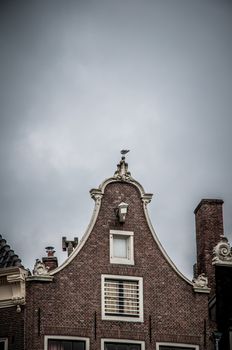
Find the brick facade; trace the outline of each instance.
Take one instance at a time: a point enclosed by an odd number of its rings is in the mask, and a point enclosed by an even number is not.
[[[159,350],[156,343],[161,342],[190,345],[195,345],[190,349],[209,350],[214,348],[212,340],[212,332],[216,329],[214,323],[209,319],[208,304],[210,294],[203,277],[203,284],[194,284],[181,274],[167,256],[153,230],[149,220],[146,207],[151,198],[150,194],[145,194],[142,186],[132,179],[127,169],[127,165],[122,158],[115,177],[108,179],[97,190],[91,190],[91,194],[96,203],[93,218],[85,235],[63,265],[48,273],[45,268],[43,273],[27,278],[26,287],[25,326],[25,343],[23,348],[21,340],[16,347],[10,346],[8,350],[42,350],[47,349],[45,345],[46,336],[55,336],[88,338],[89,342],[89,350],[102,350],[101,339],[108,339],[144,342],[145,347],[140,350]],[[102,275],[113,276],[128,276],[133,279],[142,278],[143,290],[143,320],[139,321],[135,318],[129,322],[126,317],[122,320],[103,319],[102,310]],[[222,200],[203,200],[195,210],[196,218],[197,253],[197,275],[204,273],[209,279],[210,287],[214,288],[214,269],[212,265],[212,250],[219,240],[223,232],[222,213]],[[134,264],[111,263],[110,258],[110,230],[127,232],[133,232]],[[9,315],[4,316],[11,322],[14,318],[20,320],[20,325],[11,327],[12,332],[21,330],[21,339],[24,313],[17,315],[13,309],[9,307]],[[124,221],[119,219],[118,211],[120,203],[126,203],[129,207]],[[7,330],[0,334],[6,336]]]
[[[44,348],[44,335],[70,335],[90,338],[90,350],[96,350],[101,348],[100,342],[102,338],[141,340],[145,341],[146,350],[154,349],[157,341],[192,344],[199,345],[201,349],[210,349],[209,338],[210,332],[208,318],[208,294],[194,292],[192,285],[182,278],[170,265],[160,250],[149,228],[144,212],[140,191],[132,184],[119,181],[110,183],[106,186],[97,220],[84,246],[70,263],[54,275],[54,282],[29,282],[27,287],[26,350],[39,350]],[[102,320],[101,313],[101,274],[119,275],[143,277],[144,297],[144,323]],[[111,264],[109,254],[109,236],[110,230],[134,231],[134,248],[135,262],[134,266]],[[115,214],[115,210],[122,201],[128,204],[128,213],[125,223],[120,224]],[[38,314],[40,309],[40,321]]]
[[[3,338],[7,338],[8,340],[8,349],[6,350],[23,350],[24,348],[24,308],[22,305],[22,311],[19,313],[16,312],[16,307],[9,307],[0,309],[0,339]]]

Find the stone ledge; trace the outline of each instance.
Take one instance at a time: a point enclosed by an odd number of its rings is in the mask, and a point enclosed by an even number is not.
[[[209,288],[205,288],[193,287],[194,291],[194,292],[199,293],[205,293],[209,294],[211,289]]]
[[[30,276],[26,278],[26,281],[29,282],[52,282],[54,278],[53,276],[47,275],[33,275],[35,276]]]

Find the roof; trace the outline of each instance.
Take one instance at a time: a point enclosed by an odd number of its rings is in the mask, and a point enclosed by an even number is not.
[[[0,234],[0,268],[12,267],[16,266],[19,267],[24,268],[18,255],[11,249],[10,245],[8,245],[6,240]]]

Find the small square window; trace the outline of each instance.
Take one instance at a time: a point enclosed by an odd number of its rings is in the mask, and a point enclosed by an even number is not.
[[[138,322],[143,322],[143,281],[141,277],[124,276],[108,275],[102,275],[102,319],[109,320],[116,320]]]
[[[124,231],[110,230],[110,262],[112,263],[119,264],[123,264],[134,265],[134,233],[130,231]]]

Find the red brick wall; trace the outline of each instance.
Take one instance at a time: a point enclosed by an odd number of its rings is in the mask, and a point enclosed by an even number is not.
[[[0,311],[0,338],[8,338],[8,350],[23,350],[24,348],[24,308],[25,307],[21,306],[22,312],[20,313],[16,313],[16,305],[15,307],[1,308]]]
[[[208,340],[210,332],[208,325],[208,295],[194,293],[192,287],[175,272],[165,259],[156,244],[146,222],[141,199],[141,195],[136,187],[130,184],[118,182],[107,185],[102,201],[100,212],[95,225],[87,241],[79,253],[68,266],[54,275],[54,282],[48,283],[28,282],[27,288],[26,331],[26,350],[42,350],[44,346],[44,335],[68,335],[90,337],[90,350],[100,350],[100,338],[121,338],[146,341],[146,350],[155,349],[155,341],[169,341],[186,343],[199,344],[201,349],[210,349]],[[101,320],[101,274],[125,275],[143,277],[144,291],[144,323]],[[134,244],[135,266],[109,264],[109,233],[110,229],[130,230],[134,232]],[[125,224],[120,224],[115,215],[115,209],[122,200],[130,205]],[[38,309],[40,309],[40,321],[39,323]],[[94,320],[96,311],[96,325]]]

